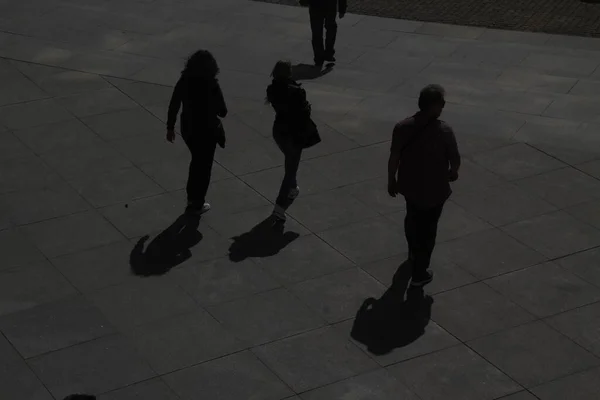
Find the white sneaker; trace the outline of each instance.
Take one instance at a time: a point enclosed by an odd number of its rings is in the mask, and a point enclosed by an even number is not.
[[[288,199],[292,200],[296,199],[299,195],[300,191],[300,189],[297,185],[294,189],[293,187],[289,192],[288,197]]]
[[[211,208],[211,207],[210,203],[206,202],[205,201],[200,210],[201,215],[202,214],[208,212]]]
[[[207,202],[204,202],[202,206],[198,206],[193,202],[188,201],[188,204],[186,210],[188,212],[195,213],[199,215],[201,215],[207,212],[211,209],[211,205]]]

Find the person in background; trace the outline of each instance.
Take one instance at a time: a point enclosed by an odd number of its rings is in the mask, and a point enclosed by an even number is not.
[[[293,80],[291,63],[287,61],[278,61],[271,72],[272,82],[267,89],[267,103],[271,105],[276,112],[273,128],[273,138],[285,157],[284,167],[285,171],[272,215],[274,222],[282,222],[286,220],[285,212],[297,197],[299,193],[299,188],[297,182],[297,174],[304,146],[300,138],[302,131],[310,119],[310,105],[306,98],[306,93],[300,84]]]
[[[186,189],[187,195],[187,211],[202,214],[210,209],[210,205],[206,200],[206,196],[210,182],[213,162],[217,143],[221,148],[225,148],[225,134],[221,119],[227,116],[227,107],[217,77],[219,70],[217,62],[211,53],[205,50],[199,50],[189,57],[173,92],[168,111],[167,132],[167,140],[172,143],[176,137],[174,129],[178,113],[182,105],[181,120],[180,124],[182,137],[191,153],[191,159]]]
[[[314,55],[314,62],[317,67],[322,67],[325,62],[335,62],[335,44],[337,33],[337,25],[336,18],[338,14],[340,19],[344,17],[347,9],[347,0],[300,0],[300,4],[309,7],[309,11],[312,36],[312,44]],[[323,39],[324,27],[326,31],[325,43]]]
[[[445,91],[440,85],[429,85],[421,90],[418,103],[419,111],[414,115],[398,123],[394,129],[388,167],[388,194],[393,197],[402,194],[406,201],[405,233],[409,249],[409,259],[413,266],[411,286],[422,286],[432,281],[433,275],[429,269],[431,257],[435,244],[438,222],[445,203],[452,193],[450,182],[457,181],[461,160],[455,136],[450,126],[439,119],[445,105]]]

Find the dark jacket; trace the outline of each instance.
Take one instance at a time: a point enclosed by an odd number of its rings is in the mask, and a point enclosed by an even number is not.
[[[311,107],[306,98],[306,93],[300,84],[292,80],[286,81],[279,81],[273,80],[267,89],[267,99],[274,109],[276,113],[275,122],[275,126],[286,130],[292,132],[297,128],[301,128],[310,117]]]
[[[347,10],[347,0],[301,0],[300,4],[316,9],[331,9],[335,6],[337,6],[337,10],[342,13],[345,13]]]
[[[181,76],[174,89],[168,111],[167,129],[174,129],[178,113],[182,105],[181,122],[181,131],[183,136],[196,130],[212,129],[218,126],[220,121],[218,117],[223,118],[227,115],[227,109],[221,88],[217,79],[208,79],[184,73]]]
[[[400,155],[400,162],[397,174],[399,192],[412,202],[423,207],[435,207],[446,201],[452,192],[449,182],[449,171],[450,165],[460,165],[460,155],[454,133],[450,126],[441,120],[425,121],[421,115],[417,114],[398,123],[394,129],[391,147],[391,152]]]

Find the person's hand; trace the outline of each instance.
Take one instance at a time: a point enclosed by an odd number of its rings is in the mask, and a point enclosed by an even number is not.
[[[398,193],[397,184],[396,180],[393,179],[388,181],[388,186],[387,191],[388,189],[388,194],[392,197],[396,197]]]
[[[176,135],[174,129],[168,129],[167,131],[166,140],[171,143],[173,143],[175,140]]]
[[[448,176],[449,182],[455,182],[458,178],[458,173],[457,171],[449,170],[449,178]]]
[[[345,11],[340,11],[339,14],[339,18],[342,19],[343,19],[346,13]]]

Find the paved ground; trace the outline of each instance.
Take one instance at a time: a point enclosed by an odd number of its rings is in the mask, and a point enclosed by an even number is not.
[[[600,42],[590,39],[470,28],[350,15],[340,24],[339,63],[332,72],[305,84],[325,141],[307,153],[300,169],[302,191],[284,233],[266,232],[259,223],[269,214],[281,174],[282,158],[269,138],[272,113],[262,102],[270,66],[282,56],[299,63],[311,60],[305,10],[240,0],[64,1],[2,1],[0,28],[0,44],[0,256],[0,397],[4,400],[48,400],[79,391],[97,394],[101,400],[132,399],[304,400],[337,399],[503,399],[513,400],[598,399],[600,391],[600,129]],[[406,304],[387,289],[406,252],[402,230],[403,204],[385,195],[386,159],[393,122],[415,110],[415,96],[422,85],[435,81],[445,85],[450,95],[445,117],[456,129],[465,164],[442,220],[434,268],[437,278],[424,295],[410,291]],[[180,218],[188,154],[181,141],[169,146],[163,139],[166,104],[185,55],[197,47],[211,47],[223,67],[221,80],[232,112],[226,121],[228,148],[219,152],[210,196],[215,209],[199,222]]]
[[[524,31],[597,37],[600,36],[600,2],[595,0],[436,0],[348,0],[349,11],[355,13],[383,17],[442,23]],[[271,3],[289,5],[298,5],[298,0],[256,0]]]

